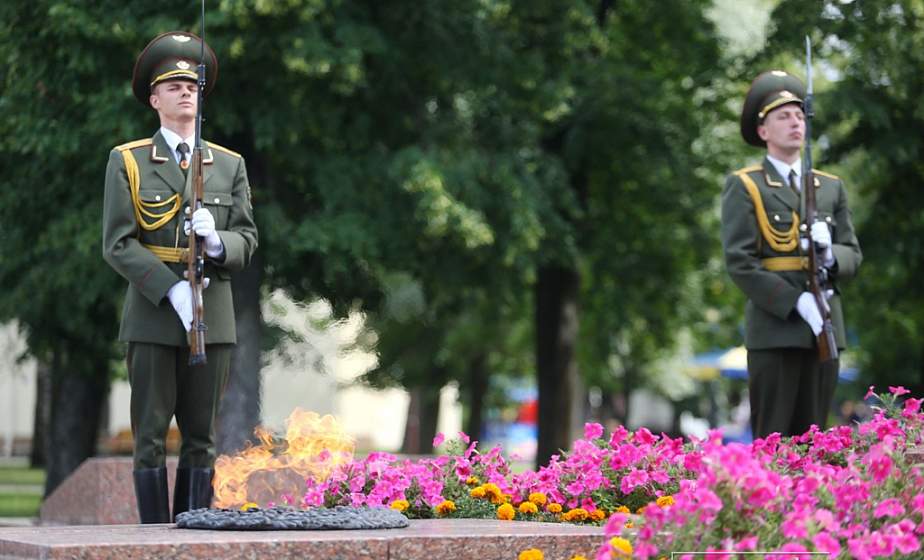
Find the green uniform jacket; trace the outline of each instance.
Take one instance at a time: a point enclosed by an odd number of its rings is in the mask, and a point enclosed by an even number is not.
[[[778,271],[767,270],[762,259],[773,257],[799,257],[804,255],[799,246],[789,251],[776,251],[762,234],[757,220],[755,204],[739,174],[747,174],[758,188],[768,224],[778,231],[788,231],[793,223],[793,212],[800,213],[800,197],[784,181],[766,157],[761,165],[740,170],[727,178],[722,198],[722,239],[727,270],[733,281],[747,295],[745,344],[748,349],[793,348],[811,348],[814,344],[814,337],[809,326],[795,310],[795,304],[801,293],[807,290],[807,273],[802,270]],[[841,180],[832,175],[816,171],[816,201],[819,218],[827,222],[831,232],[836,263],[832,272],[835,294],[830,303],[838,347],[845,348],[845,332],[838,283],[854,277],[862,260],[862,254],[853,227],[845,189]]]
[[[143,244],[172,248],[188,247],[188,239],[182,228],[191,192],[191,172],[187,181],[159,131],[152,139],[133,142],[115,148],[111,151],[106,172],[103,219],[103,257],[129,284],[124,303],[119,340],[179,346],[188,346],[186,332],[166,295],[171,286],[182,279],[187,264],[164,262]],[[209,142],[203,149],[204,203],[215,219],[215,226],[224,246],[225,258],[220,264],[206,259],[205,275],[210,278],[210,286],[204,290],[203,305],[207,329],[206,343],[236,343],[236,333],[229,271],[239,270],[248,264],[257,246],[257,230],[253,220],[249,185],[243,158],[238,154]],[[139,227],[123,155],[123,150],[130,150],[137,163],[140,180],[139,198],[155,213],[164,214],[172,205],[153,207],[178,193],[182,205],[174,217],[152,232]],[[153,222],[155,218],[145,217],[146,224]]]

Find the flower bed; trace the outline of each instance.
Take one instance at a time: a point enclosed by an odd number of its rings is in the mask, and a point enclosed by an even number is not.
[[[604,524],[607,539],[599,549],[597,559],[633,556],[637,558],[668,557],[672,551],[754,551],[827,552],[831,558],[883,558],[921,554],[924,529],[924,477],[921,467],[904,460],[904,451],[922,442],[921,399],[908,398],[898,406],[905,389],[895,388],[880,398],[884,405],[872,421],[855,427],[841,426],[822,432],[814,429],[796,438],[769,437],[749,445],[722,443],[718,431],[703,440],[686,441],[655,435],[643,428],[632,433],[620,427],[607,436],[599,424],[586,424],[584,438],[540,470],[514,474],[499,447],[481,454],[465,434],[446,444],[447,454],[431,459],[399,461],[394,455],[379,453],[337,467],[325,481],[308,481],[307,491],[296,506],[307,507],[346,505],[391,506],[414,518],[446,517]],[[540,550],[527,550],[520,557],[541,558]],[[441,434],[433,444],[444,444]]]

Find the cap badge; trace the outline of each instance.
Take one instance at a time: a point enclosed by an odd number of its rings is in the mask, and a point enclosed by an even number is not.
[[[183,43],[190,41],[190,37],[189,36],[181,35],[172,35],[173,39],[178,42]]]
[[[779,91],[779,95],[784,98],[794,98],[795,96],[794,94],[786,90]]]
[[[772,75],[777,76],[783,77],[788,75],[786,72],[778,70],[773,70],[771,73]]]
[[[184,60],[179,60],[176,64],[177,67],[183,70],[187,70],[190,68],[190,64]]]

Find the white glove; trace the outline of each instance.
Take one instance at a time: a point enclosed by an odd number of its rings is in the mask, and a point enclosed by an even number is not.
[[[201,208],[193,213],[191,223],[191,228],[199,237],[203,238],[205,245],[205,252],[207,256],[214,258],[221,256],[224,250],[221,239],[215,229],[215,222],[213,217],[207,208]],[[190,232],[190,225],[188,222],[183,229],[188,236]]]
[[[815,300],[812,294],[808,292],[803,292],[799,297],[796,304],[796,309],[799,314],[811,328],[815,336],[818,336],[821,332],[823,324],[823,320]]]
[[[188,281],[184,280],[176,283],[169,289],[167,296],[176,312],[186,331],[190,330],[192,318],[192,291]]]
[[[823,221],[817,221],[811,225],[811,237],[817,247],[823,250],[823,265],[827,267],[833,266],[834,262],[834,258],[832,246],[832,238],[827,224]],[[807,250],[806,246],[803,250]]]
[[[191,286],[187,280],[182,280],[173,285],[168,291],[167,295],[187,333],[191,328],[193,299]],[[209,284],[209,278],[205,277],[202,283],[203,289],[207,288]]]

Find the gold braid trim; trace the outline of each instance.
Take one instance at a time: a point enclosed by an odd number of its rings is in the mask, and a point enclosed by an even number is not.
[[[746,173],[740,171],[735,174],[742,180],[754,204],[756,217],[761,234],[773,250],[780,252],[790,252],[797,249],[799,241],[799,218],[796,212],[792,212],[793,220],[791,228],[786,231],[777,230],[771,225],[767,217],[757,185]]]
[[[771,257],[762,259],[760,260],[765,269],[771,271],[793,271],[808,270],[808,257]]]
[[[138,165],[130,149],[119,146],[119,150],[122,154],[130,187],[130,191],[137,223],[143,230],[150,231],[158,229],[173,219],[181,207],[181,200],[179,194],[175,194],[163,202],[144,202],[140,196],[140,174]],[[154,213],[148,209],[162,209],[172,203],[172,208],[168,208],[162,213]],[[148,222],[145,218],[151,218],[153,222]]]

